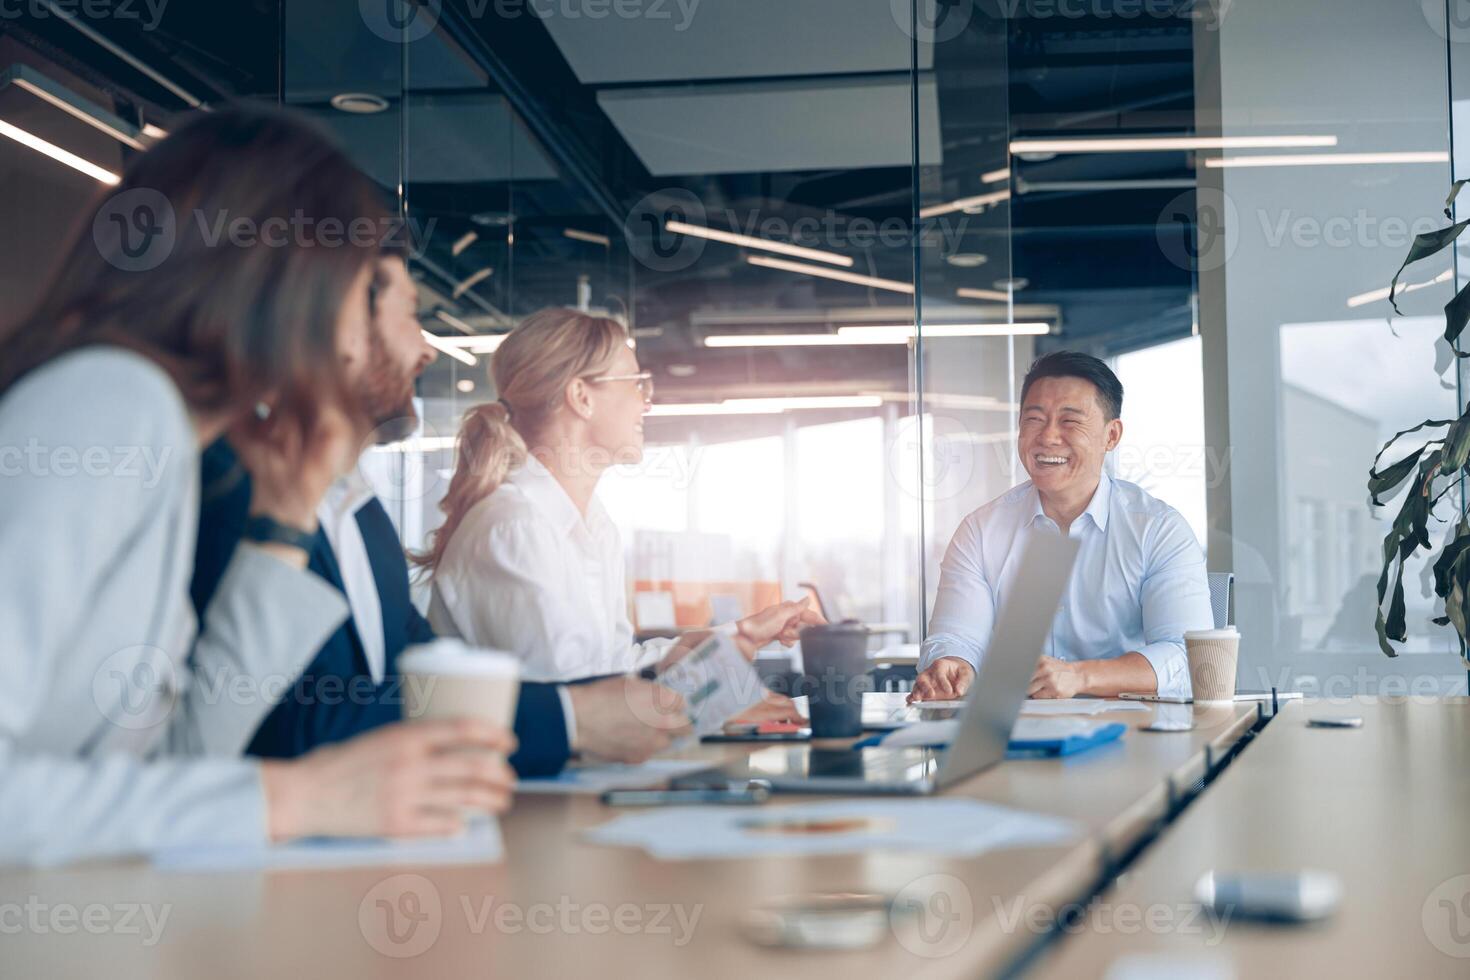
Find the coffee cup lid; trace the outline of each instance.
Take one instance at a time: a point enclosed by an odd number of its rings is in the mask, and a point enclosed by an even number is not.
[[[1238,638],[1240,634],[1234,626],[1223,628],[1185,631],[1184,636],[1185,640],[1193,639],[1202,640]]]
[[[458,639],[442,638],[429,643],[413,647],[399,656],[397,663],[400,673],[431,674],[455,676],[519,676],[521,663],[514,655],[502,651],[473,647]]]

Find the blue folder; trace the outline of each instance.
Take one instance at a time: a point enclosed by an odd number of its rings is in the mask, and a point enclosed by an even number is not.
[[[1102,725],[1092,732],[1084,735],[1070,735],[1059,738],[1020,740],[1012,739],[1008,744],[1008,757],[1015,758],[1050,757],[1070,756],[1118,740],[1129,727],[1122,723],[1113,722]],[[880,746],[887,733],[883,733],[861,740],[851,747],[856,749]]]
[[[1119,739],[1128,727],[1122,723],[1114,722],[1103,725],[1088,735],[1073,735],[1061,738],[1029,740],[1011,740],[1008,745],[1008,753],[1023,753],[1027,755],[1054,756],[1066,756],[1076,754]]]

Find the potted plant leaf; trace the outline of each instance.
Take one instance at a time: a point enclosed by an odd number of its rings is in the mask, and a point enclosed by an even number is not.
[[[1466,630],[1470,627],[1470,513],[1466,510],[1465,477],[1470,471],[1470,412],[1469,408],[1456,419],[1428,420],[1396,434],[1382,447],[1369,471],[1368,488],[1373,505],[1383,506],[1382,498],[1408,483],[1408,491],[1383,543],[1383,567],[1377,583],[1378,605],[1376,627],[1381,650],[1390,657],[1397,656],[1393,643],[1407,640],[1404,582],[1405,562],[1421,550],[1431,555],[1435,547],[1430,537],[1430,521],[1446,521],[1437,510],[1446,497],[1453,508],[1453,530],[1443,542],[1433,568],[1435,593],[1444,601],[1445,615],[1432,620],[1437,625],[1453,625],[1459,642],[1461,658],[1470,669]],[[1395,313],[1402,315],[1396,304],[1399,277],[1409,265],[1436,254],[1453,244],[1470,223],[1470,219],[1416,236],[1391,285],[1389,298]],[[1470,288],[1468,284],[1446,304],[1444,337],[1457,361],[1470,355],[1460,349],[1459,340],[1470,318]],[[1384,459],[1403,437],[1422,432],[1429,436],[1423,444],[1385,465]],[[1466,180],[1453,183],[1443,213],[1451,220],[1453,201]]]

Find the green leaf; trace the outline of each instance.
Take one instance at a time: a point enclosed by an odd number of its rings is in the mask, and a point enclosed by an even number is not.
[[[1444,459],[1443,463],[1445,472],[1449,473],[1461,469],[1470,458],[1470,410],[1450,426],[1443,439]]]
[[[1422,447],[1383,471],[1370,470],[1368,487],[1374,506],[1382,506],[1383,502],[1379,499],[1380,495],[1392,491],[1407,478],[1419,461],[1425,447]]]
[[[1464,356],[1459,347],[1458,340],[1470,318],[1470,282],[1444,306],[1446,324],[1443,336],[1457,355]]]
[[[1390,301],[1395,313],[1403,316],[1396,303],[1396,293],[1398,280],[1405,268],[1413,263],[1435,254],[1453,242],[1463,231],[1470,221],[1466,220],[1450,225],[1445,228],[1417,235],[1412,243],[1407,256],[1391,281]]]
[[[1427,420],[1415,426],[1397,433],[1386,442],[1374,459],[1370,472],[1370,479],[1375,475],[1376,469],[1383,457],[1396,442],[1404,436],[1421,430],[1427,427],[1437,428],[1451,425],[1457,420]]]
[[[1470,535],[1463,530],[1464,526],[1463,521],[1455,539],[1445,546],[1433,567],[1436,594],[1444,599],[1448,597],[1458,578],[1456,571],[1463,573],[1463,569],[1457,569],[1455,566],[1464,564],[1464,557],[1470,546]]]

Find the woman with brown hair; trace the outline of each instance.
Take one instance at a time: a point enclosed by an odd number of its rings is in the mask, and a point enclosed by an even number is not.
[[[594,492],[609,466],[640,462],[643,451],[643,417],[652,400],[652,374],[640,369],[628,332],[615,320],[552,307],[529,316],[508,336],[492,357],[491,373],[500,399],[466,412],[459,438],[457,466],[441,508],[447,517],[416,562],[432,572],[429,619],[437,632],[517,654],[528,678],[549,681],[631,671],[680,654],[699,638],[690,634],[671,646],[667,640],[636,644],[628,617],[623,551],[616,529]],[[786,601],[737,622],[735,639],[748,656],[773,639],[792,644],[801,624],[822,621],[804,602]]]
[[[377,188],[315,129],[274,110],[235,108],[199,116],[132,161],[120,185],[89,214],[35,312],[0,335],[0,550],[0,593],[0,814],[0,863],[61,861],[202,844],[258,846],[272,840],[323,834],[435,834],[457,828],[463,808],[502,809],[509,795],[508,733],[476,724],[396,725],[288,763],[258,763],[238,757],[258,724],[347,611],[341,594],[305,569],[319,500],[337,475],[351,465],[370,425],[346,392],[367,358],[369,282],[388,222]],[[199,505],[199,450],[228,432],[255,484],[250,525],[202,621],[196,623],[187,593]],[[444,753],[470,745],[491,753]]]

